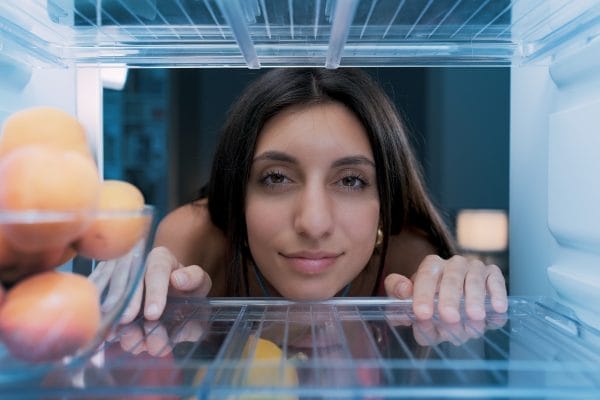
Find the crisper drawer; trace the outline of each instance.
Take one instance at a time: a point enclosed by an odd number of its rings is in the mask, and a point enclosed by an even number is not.
[[[140,320],[122,327],[83,368],[58,368],[47,375],[0,384],[0,398],[134,398],[169,399],[173,398],[206,399],[237,398],[317,399],[478,398],[528,399],[535,398],[600,398],[600,332],[580,323],[546,299],[511,298],[508,314],[489,313],[485,322],[466,321],[455,325],[444,324],[436,317],[431,321],[415,321],[409,301],[355,298],[312,303],[251,299],[173,300],[161,321],[155,322]]]

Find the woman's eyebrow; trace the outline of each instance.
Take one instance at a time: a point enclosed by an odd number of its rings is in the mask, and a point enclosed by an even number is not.
[[[332,164],[333,168],[356,165],[366,165],[370,166],[375,167],[375,163],[369,158],[365,156],[359,155],[351,155],[353,156],[348,156],[335,160]],[[278,151],[266,151],[254,158],[253,162],[262,161],[264,160],[284,162],[292,164],[298,164],[298,160],[294,157],[286,153]]]
[[[348,156],[336,160],[332,163],[332,167],[337,167],[353,165],[368,165],[374,168],[376,164],[372,160],[367,157],[360,155],[356,155],[352,156]]]
[[[294,164],[298,163],[297,159],[283,152],[275,151],[266,151],[253,159],[253,162],[262,161],[262,160],[277,161],[290,163]]]

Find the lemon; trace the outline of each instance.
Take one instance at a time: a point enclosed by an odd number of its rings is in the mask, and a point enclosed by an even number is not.
[[[238,365],[234,370],[232,382],[241,382],[242,387],[249,387],[253,390],[263,387],[266,389],[275,387],[278,388],[293,388],[298,386],[298,377],[296,369],[289,360],[284,360],[282,350],[272,341],[251,335],[245,344]],[[270,394],[265,396],[265,393],[257,393],[255,394],[246,394],[239,396],[232,396],[231,399],[248,400],[255,400],[259,399],[264,400],[296,400],[299,398],[292,394]],[[199,384],[204,378],[206,372],[206,368],[201,368],[197,373],[194,380],[194,384]]]

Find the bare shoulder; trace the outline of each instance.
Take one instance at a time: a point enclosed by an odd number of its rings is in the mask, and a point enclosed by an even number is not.
[[[398,273],[409,277],[413,275],[424,258],[428,255],[437,253],[435,248],[428,239],[425,233],[413,228],[406,228],[398,234],[390,237],[386,259],[386,267],[387,273]]]
[[[179,262],[185,265],[199,265],[210,273],[224,262],[226,247],[226,240],[222,231],[212,224],[206,200],[200,200],[193,203],[187,204],[172,211],[159,223],[156,234],[154,246],[164,246],[172,252]]]

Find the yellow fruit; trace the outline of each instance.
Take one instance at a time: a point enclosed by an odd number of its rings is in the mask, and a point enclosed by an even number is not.
[[[234,367],[232,382],[249,388],[248,392],[234,398],[241,400],[295,400],[299,398],[293,394],[271,393],[251,393],[263,386],[268,392],[268,388],[278,388],[285,392],[285,388],[293,388],[298,386],[298,377],[296,369],[291,362],[284,359],[282,350],[272,341],[251,335],[244,346],[239,364]],[[200,385],[206,377],[207,367],[200,367],[193,378],[193,385]],[[245,381],[239,382],[245,375]],[[191,397],[187,400],[196,399]]]
[[[62,247],[67,245],[80,235],[87,226],[89,219],[88,213],[96,208],[100,187],[98,171],[93,161],[77,152],[57,150],[51,147],[30,145],[21,147],[12,151],[0,160],[0,210],[18,213],[33,210],[45,212],[65,212],[74,214],[67,217],[62,215],[42,221],[32,218],[31,222],[6,223],[1,225],[3,232],[12,245],[19,250],[32,252]]]
[[[244,347],[242,355],[245,362],[250,358],[250,362],[247,366],[247,372],[245,384],[249,386],[284,387],[294,387],[298,385],[298,378],[296,369],[291,363],[283,358],[283,354],[280,348],[274,343],[268,340],[251,336]],[[283,398],[278,396],[276,398]]]
[[[101,315],[98,290],[91,281],[80,275],[51,271],[34,275],[21,281],[8,291],[0,308],[0,338],[14,357],[30,361],[51,361],[72,354],[94,338],[100,325]]]
[[[59,109],[48,107],[36,107],[14,113],[5,121],[0,139],[0,158],[20,147],[28,145],[46,145],[58,149],[68,151],[75,151],[87,157],[92,157],[88,144],[84,128],[73,116]]]
[[[90,258],[106,260],[119,257],[127,253],[143,236],[147,228],[149,217],[138,215],[110,216],[102,215],[102,211],[138,211],[144,208],[144,197],[138,188],[127,182],[115,180],[107,180],[102,183],[98,207],[99,213],[91,225],[74,244],[75,249],[82,255]]]

